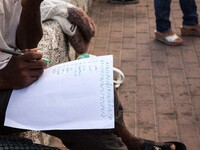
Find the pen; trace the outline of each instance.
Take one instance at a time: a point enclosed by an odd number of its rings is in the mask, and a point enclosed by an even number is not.
[[[43,58],[41,59],[47,63],[50,63],[51,61],[49,59]]]
[[[0,48],[0,51],[5,53],[17,56],[18,55],[23,55],[23,53],[17,50],[13,51],[15,50],[4,49]]]
[[[0,48],[0,51],[5,53],[17,56],[22,55],[23,55],[25,54],[19,51],[20,50],[16,50],[14,51],[15,50],[4,49]],[[43,58],[41,59],[47,63],[50,63],[50,60],[45,58]]]

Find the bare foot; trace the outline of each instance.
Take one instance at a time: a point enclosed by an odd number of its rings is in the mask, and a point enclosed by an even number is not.
[[[173,143],[170,147],[171,150],[175,150],[176,148],[176,147]]]
[[[158,147],[160,147],[166,143],[159,142],[155,142],[154,145]],[[172,143],[171,147],[170,145],[170,150],[176,150],[176,146]]]

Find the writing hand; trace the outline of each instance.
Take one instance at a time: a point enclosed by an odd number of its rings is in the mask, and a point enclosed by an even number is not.
[[[27,51],[23,54],[25,55],[17,56],[13,56],[8,63],[4,68],[0,70],[0,89],[18,89],[26,87],[30,85],[36,81],[41,75],[43,73],[44,69],[47,65],[42,59],[41,61],[42,55],[43,54],[31,51]]]

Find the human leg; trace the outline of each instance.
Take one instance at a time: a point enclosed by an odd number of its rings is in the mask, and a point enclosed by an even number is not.
[[[130,150],[148,150],[147,147],[152,149],[155,145],[159,147],[166,147],[168,148],[164,150],[174,150],[173,144],[175,144],[177,148],[176,150],[185,150],[184,145],[180,145],[180,143],[172,142],[169,143],[171,144],[165,143],[157,143],[153,141],[146,140],[139,138],[138,138],[131,134],[125,125],[123,117],[123,110],[120,102],[116,93],[115,91],[115,129],[113,129],[107,130],[109,129],[101,130],[68,130],[63,131],[59,130],[55,131],[43,131],[46,133],[57,137],[62,140],[63,144],[67,147],[74,150],[125,150],[129,149]],[[1,134],[6,135],[14,133],[18,133],[23,131],[25,130],[21,130],[13,128],[3,127],[3,129]],[[9,95],[10,93],[11,92],[6,93]]]
[[[3,131],[3,127],[5,115],[6,110],[9,100],[10,96],[12,92],[12,90],[6,90],[0,89],[0,135]]]
[[[60,131],[56,130],[58,131],[45,131],[45,133],[52,135],[59,138],[67,148],[74,150],[128,150],[126,146],[122,141],[121,138],[116,135],[113,130],[64,130]]]
[[[55,136],[62,140],[63,144],[70,149],[77,150],[123,150],[127,150],[127,147],[120,137],[118,135],[114,129],[106,129],[102,130],[75,130],[55,131],[45,131],[45,133]],[[120,128],[125,126],[123,119],[123,111],[120,103],[118,100],[116,92],[114,94],[115,100],[114,98],[115,112],[115,126],[116,126]]]
[[[169,19],[170,15],[170,11],[171,11],[170,7],[171,3],[171,0],[154,0],[155,18],[156,16],[156,30],[159,32],[166,32],[170,30],[171,28],[171,23]]]
[[[169,19],[170,18],[170,14],[171,8],[170,9],[171,1],[172,0],[154,0],[154,5],[156,21],[156,26],[155,35],[156,39],[168,45],[174,45],[172,46],[181,45],[183,42],[183,40],[174,33],[171,29],[171,23]]]
[[[123,116],[123,109],[121,104],[118,98],[118,96],[115,91],[115,96],[114,94],[115,100],[115,114],[116,118],[115,123],[115,131],[119,138],[120,136],[122,140],[125,143],[129,150],[150,150],[154,149],[154,147],[160,148],[163,150],[186,150],[186,148],[184,144],[180,142],[173,142],[175,141],[169,142],[157,142],[145,139],[139,138],[133,135],[128,129],[125,124]]]
[[[198,19],[197,8],[195,0],[179,0],[180,6],[183,13],[183,20],[182,24],[188,26],[193,26],[198,24]]]
[[[23,130],[14,128],[6,127],[4,126],[5,114],[9,99],[12,92],[12,90],[6,90],[0,89],[0,149],[4,149],[15,150],[13,149],[20,150],[57,150],[59,149],[55,148],[39,144],[36,144],[32,142],[33,141],[25,138],[22,138],[20,135],[21,132],[25,132],[27,130]]]
[[[130,133],[130,132],[126,126],[123,117],[123,110],[120,101],[119,102],[116,92],[115,95],[115,129],[113,130],[85,130],[63,131],[49,131],[45,133],[50,134],[55,136],[61,139],[66,146],[67,147],[74,150],[94,150],[92,149],[99,150],[123,150],[128,148],[128,150],[150,150],[154,149],[155,146],[158,147],[162,148],[164,150],[186,150],[186,149],[185,145],[179,142],[168,142],[162,143],[135,137],[134,135]]]
[[[127,150],[126,146],[122,141],[120,137],[118,137],[113,129],[109,129],[111,130],[82,130],[58,131],[43,131],[46,133],[57,137],[62,140],[63,144],[64,144],[71,149],[76,150],[104,150]],[[0,118],[0,135],[11,135],[14,133],[19,133],[24,131],[26,130],[22,130],[13,128],[6,127],[3,125],[5,116],[5,111],[11,94],[12,90],[0,90]],[[115,116],[118,123],[119,125],[121,117],[117,115],[121,115],[121,113],[117,113]],[[116,106],[119,103],[115,103]],[[117,112],[116,110],[115,113]]]

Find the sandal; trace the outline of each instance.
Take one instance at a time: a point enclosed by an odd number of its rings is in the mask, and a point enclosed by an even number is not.
[[[168,45],[174,46],[178,46],[183,44],[183,42],[182,38],[181,38],[176,34],[175,33],[171,35],[166,36],[162,35],[164,34],[155,30],[154,34],[155,32],[155,38],[160,41]]]
[[[187,28],[182,26],[180,27],[181,33],[181,35],[184,36],[195,36],[200,37],[200,28]]]
[[[174,143],[175,147],[175,150],[186,150],[186,148],[185,144],[181,143],[182,142],[177,142],[173,141],[156,144],[154,141],[146,140],[144,140],[143,144],[142,145],[142,149],[140,150],[171,150],[171,147]]]

